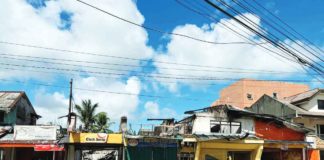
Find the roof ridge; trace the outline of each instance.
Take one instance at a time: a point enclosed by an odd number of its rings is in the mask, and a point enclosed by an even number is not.
[[[292,97],[296,98],[296,96],[309,92],[315,90],[321,90],[319,88],[315,88],[310,90],[309,90],[295,94],[287,97],[284,97],[284,99],[286,99],[290,97]]]

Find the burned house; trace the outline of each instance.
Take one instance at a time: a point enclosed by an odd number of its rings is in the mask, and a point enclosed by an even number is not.
[[[229,159],[236,160],[256,159],[269,160],[273,157],[277,160],[294,160],[292,159],[302,160],[304,155],[306,154],[304,150],[307,147],[308,143],[304,142],[305,134],[311,131],[301,125],[293,123],[272,115],[262,114],[258,114],[245,110],[231,106],[223,105],[218,105],[220,106],[209,107],[197,110],[188,111],[185,113],[191,115],[175,124],[177,133],[183,136],[182,147],[180,155],[180,159],[186,160],[197,159],[212,159],[225,160]]]

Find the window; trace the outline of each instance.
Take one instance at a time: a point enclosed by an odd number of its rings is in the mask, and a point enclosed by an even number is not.
[[[318,109],[320,110],[324,110],[324,100],[318,100]]]
[[[4,122],[4,118],[5,112],[4,111],[0,111],[0,123],[3,123]]]
[[[237,134],[241,133],[241,123],[239,122],[231,122],[221,121],[211,120],[210,123],[210,132],[213,133],[220,133],[233,134]]]
[[[324,139],[324,125],[317,125],[317,133],[318,137],[321,137],[319,138]]]
[[[247,94],[247,99],[252,100],[253,100],[252,94],[248,93]]]
[[[273,98],[277,99],[277,93],[275,91],[273,94]]]

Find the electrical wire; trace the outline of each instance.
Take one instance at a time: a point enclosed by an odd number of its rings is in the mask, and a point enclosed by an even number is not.
[[[73,76],[72,78],[74,79],[81,76],[82,77],[86,77],[90,75],[85,74],[79,74],[81,73],[75,74],[68,72],[56,72],[50,71],[36,70],[32,70],[24,68],[20,68],[0,67],[2,69],[4,69],[14,71],[26,71],[31,72],[48,74],[53,75],[66,75]],[[143,78],[139,80],[137,79],[132,79],[139,82],[143,81],[150,82],[152,82],[157,81],[161,83],[172,84],[177,84],[180,82],[174,81],[168,81],[161,79],[157,78],[153,79],[150,79],[146,77],[140,77]],[[208,83],[194,82],[197,80],[187,80],[186,82],[191,84],[194,85],[213,86],[218,86],[222,84],[218,83]],[[116,76],[107,76],[95,75],[91,75],[91,77],[93,77],[103,79],[107,79],[122,80],[120,77]],[[244,86],[263,88],[272,88],[272,86],[268,86],[252,84],[249,84]],[[278,81],[266,80],[261,80],[247,79],[243,79],[246,81],[255,81],[255,82],[259,81],[274,82],[276,83]],[[240,79],[234,79],[232,80],[216,80],[218,81],[222,81],[224,82],[242,80]],[[288,86],[278,86],[275,88],[291,88]],[[233,86],[242,86],[242,84],[238,84],[234,83],[230,85]],[[310,81],[308,82],[313,82],[314,81]],[[305,81],[303,82],[307,82],[308,81]],[[316,82],[321,82],[319,81],[318,81]]]
[[[20,43],[16,43],[4,41],[0,41],[1,45],[2,44],[17,46],[32,48],[48,50],[53,51],[58,51],[55,53],[60,53],[62,52],[76,54],[88,55],[101,57],[112,58],[120,59],[125,60],[135,61],[152,62],[160,64],[174,65],[181,66],[193,67],[200,68],[208,68],[209,70],[214,68],[215,69],[223,69],[242,70],[260,71],[269,72],[267,71],[271,72],[271,70],[262,70],[252,69],[240,68],[226,67],[214,66],[206,65],[190,64],[184,63],[168,62],[164,61],[148,60],[136,58],[126,57],[119,56],[115,56],[103,54],[101,54],[93,52],[86,52],[71,50],[63,49],[48,47],[41,46],[37,45],[33,45]],[[98,64],[107,64],[109,63],[98,62]],[[93,62],[81,61],[79,62],[91,63]],[[134,67],[136,67],[132,65],[128,65]],[[170,68],[165,68],[168,69],[172,69]],[[112,64],[110,65],[114,65],[116,64]],[[192,69],[191,67],[190,70]]]
[[[266,8],[261,5],[258,1],[254,0],[253,0],[255,4],[256,4],[260,7],[263,8],[261,9],[267,12],[278,20],[283,24],[294,32],[301,37],[307,41],[307,42],[311,44],[315,47],[320,51],[321,51],[322,54],[324,54],[324,51],[313,43],[308,39],[304,36],[298,32],[292,27],[287,23],[284,21],[279,17],[274,14]],[[242,0],[246,2],[248,1],[244,0]]]
[[[110,16],[120,20],[138,27],[143,28],[147,30],[153,31],[161,34],[168,35],[172,35],[186,38],[197,41],[210,44],[220,44],[224,45],[233,44],[244,44],[251,45],[251,43],[245,42],[217,42],[209,41],[198,38],[183,34],[171,32],[164,31],[160,29],[151,27],[136,23],[132,21],[121,17],[107,11],[99,8],[95,6],[80,0],[75,0],[87,6],[97,10]]]
[[[213,7],[217,9],[226,15],[233,19],[239,23],[243,26],[255,33],[259,36],[264,39],[270,43],[271,43],[278,48],[284,51],[285,51],[286,54],[291,54],[289,55],[293,56],[304,65],[308,65],[312,70],[322,75],[324,72],[321,68],[319,68],[315,65],[314,65],[306,60],[297,55],[290,50],[286,47],[279,43],[277,43],[273,40],[269,38],[261,33],[252,28],[246,24],[229,13],[223,9],[213,3],[209,0],[204,0]]]
[[[198,11],[197,9],[193,9],[194,4],[187,5],[183,3],[179,0],[177,0],[175,1],[183,7],[195,13],[204,17],[205,18],[213,20],[217,21],[216,20],[213,16],[206,14],[208,13],[203,13],[203,11]],[[228,28],[235,33],[240,36],[246,39],[251,41],[250,39],[241,34],[230,28],[230,27],[220,20],[218,23],[221,24],[227,28]],[[271,52],[281,56],[280,53],[276,52],[273,51],[266,47],[262,45],[256,45]],[[202,6],[199,3],[197,4],[201,6],[199,7],[203,7],[203,10],[208,10],[210,9]],[[283,61],[282,60],[270,54],[268,54],[281,61]],[[299,64],[301,63],[298,61],[292,61]],[[284,59],[291,60],[288,58],[283,56]],[[303,66],[302,68],[304,70],[305,70]],[[317,79],[316,76],[315,78]],[[193,2],[195,2],[194,0]],[[235,26],[234,24],[233,26]],[[265,53],[267,53],[266,51]],[[295,67],[294,65],[293,67]],[[306,71],[307,73],[307,70]]]
[[[270,54],[266,52],[264,52],[275,58],[283,62],[282,60],[275,56],[276,55],[286,60],[296,63],[298,61],[294,60],[290,59],[290,58],[280,54],[281,53],[272,50],[265,46],[268,42],[263,42],[263,44],[255,42],[246,36],[240,33],[241,32],[247,33],[243,30],[239,29],[240,32],[239,32],[235,30],[230,27],[228,27],[230,26],[224,23],[226,22],[219,21],[218,23],[225,27],[227,29],[228,29],[237,35],[249,41],[251,41],[251,43],[255,43],[255,45],[265,50],[275,54],[275,55]],[[196,9],[194,9],[192,8],[193,4],[187,5],[182,2],[183,1],[177,0],[175,1],[182,6],[190,11],[194,12],[195,13],[213,21],[217,21],[217,19],[215,17],[201,11],[199,11]],[[232,24],[233,23],[227,22],[228,23],[233,26],[236,26]],[[205,10],[210,10],[207,8],[202,8]],[[202,7],[201,5],[200,7]]]
[[[244,7],[242,8],[249,8],[243,4],[243,2],[258,12],[264,15],[266,17],[269,18],[269,21],[263,19],[265,23],[273,27],[275,25],[279,26],[281,28],[279,29],[275,29],[280,33],[285,35],[285,37],[290,37],[287,34],[288,34],[292,36],[294,37],[292,38],[299,39],[297,36],[281,25],[279,24],[266,14],[263,14],[263,12],[261,11],[267,10],[269,13],[270,11],[265,8],[262,5],[262,10],[259,9],[254,6],[247,1],[246,0],[242,0],[242,2],[237,1],[233,0],[233,2],[237,3],[239,5]],[[321,53],[317,51],[312,47],[311,47],[308,45],[305,46],[312,50],[319,55],[313,55],[322,60],[323,62],[323,59],[319,57]],[[308,40],[306,38],[306,43],[307,42],[314,46],[314,44]],[[298,42],[296,42],[290,38],[289,39],[293,41],[298,45],[301,46]],[[288,28],[292,28],[290,29],[294,30],[293,28],[289,26]],[[305,37],[302,36],[303,39],[305,39]],[[278,18],[280,17],[275,16]],[[284,32],[288,33],[286,34]],[[305,47],[303,46],[302,46],[303,48]],[[309,49],[308,52],[310,52]],[[298,34],[300,35],[299,32]],[[251,10],[250,11],[251,13]]]
[[[205,101],[209,100],[210,101],[212,99],[207,99],[191,98],[185,97],[167,96],[153,95],[141,94],[126,92],[122,92],[106,90],[92,89],[85,88],[73,87],[74,90],[84,91],[91,92],[103,93],[112,94],[122,95],[131,96],[135,96],[152,98],[165,99],[183,99],[193,101]],[[33,83],[27,82],[29,83],[22,81],[12,80],[0,79],[0,81],[4,81],[16,83],[23,84],[27,84],[41,86],[51,87],[58,88],[67,89],[71,88],[69,86],[57,85],[51,84],[37,83]]]
[[[174,76],[176,77],[170,76],[157,75],[137,74],[131,75],[127,74],[110,72],[89,71],[73,69],[65,68],[50,67],[46,66],[26,65],[20,64],[2,63],[0,61],[0,65],[8,66],[21,67],[22,69],[27,68],[43,69],[48,70],[52,70],[69,72],[82,73],[87,74],[91,73],[92,74],[120,76],[134,76],[147,78],[162,79],[184,80],[188,80],[205,81],[236,81],[241,79],[234,78],[230,78],[222,77],[223,78],[217,77],[196,77],[198,78],[190,77],[182,77]],[[260,80],[263,81],[273,81],[292,82],[320,82],[322,81],[308,80],[304,80],[286,79],[275,79],[271,80]],[[259,80],[250,80],[253,81],[261,81]]]
[[[129,69],[118,69],[114,68],[102,67],[86,65],[75,64],[58,62],[51,62],[54,60],[54,61],[61,60],[59,61],[76,62],[80,62],[78,61],[64,59],[48,58],[29,56],[19,55],[19,56],[11,54],[7,54],[0,52],[0,58],[15,60],[24,61],[28,61],[41,63],[50,64],[56,64],[70,66],[86,68],[102,69],[104,70],[121,71],[128,72],[143,73],[148,74],[153,72],[136,71],[136,68],[135,70]],[[243,71],[233,70],[235,71],[229,70],[206,70],[179,68],[169,68],[159,67],[160,71],[161,69],[178,70],[183,71],[204,72],[209,72],[216,73],[214,72],[221,73],[232,73],[253,74],[297,74],[308,75],[310,74],[304,73],[291,72],[277,71],[261,71]],[[188,76],[195,77],[198,75],[178,75],[181,76]],[[124,66],[123,64],[115,64],[113,65]],[[19,58],[22,57],[32,58],[34,59]],[[162,73],[165,75],[173,75],[175,74],[170,74]],[[42,60],[35,60],[35,57],[36,59],[38,58]],[[133,66],[139,67],[141,67],[137,65]],[[111,62],[107,64],[111,65]],[[44,59],[48,60],[46,61],[42,59]],[[49,60],[53,60],[52,61],[48,61]],[[128,65],[126,64],[126,66],[130,66]],[[6,56],[1,56],[4,55]],[[316,75],[318,74],[313,74]]]
[[[286,42],[282,42],[286,45],[282,45],[280,41],[276,41],[280,39],[275,35],[273,33],[269,32],[268,33],[257,24],[253,21],[248,18],[244,15],[242,14],[236,9],[227,4],[228,3],[223,0],[218,0],[218,1],[230,10],[237,14],[248,23],[254,27],[254,28],[251,27],[247,25],[247,26],[244,27],[249,27],[248,29],[256,33],[261,37],[266,40],[270,42],[274,45],[280,48],[293,58],[295,58],[296,57],[299,61],[307,63],[308,65],[316,64],[323,68],[323,66],[322,65],[311,58],[307,56],[303,53],[291,46],[286,44]],[[294,50],[294,51],[299,53],[301,55],[298,55],[292,52],[290,49]],[[299,56],[302,55],[308,59],[308,60],[303,59]],[[315,65],[312,66],[312,67],[317,69],[315,66]],[[309,59],[312,62],[308,62]],[[319,71],[322,69],[318,68]],[[257,29],[255,28],[259,28],[259,31]],[[277,29],[275,28],[271,27],[274,29]],[[272,40],[272,41],[269,40],[273,39]],[[261,33],[258,32],[260,32],[261,30]],[[268,36],[263,36],[266,35]]]

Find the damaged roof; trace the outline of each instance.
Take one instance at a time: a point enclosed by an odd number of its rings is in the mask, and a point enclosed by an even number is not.
[[[201,109],[193,110],[185,112],[185,114],[194,114],[198,112],[203,112],[215,110],[227,110],[227,112],[228,116],[239,117],[244,116],[253,117],[259,119],[267,120],[270,121],[274,121],[287,127],[301,132],[305,132],[305,133],[313,131],[314,130],[304,127],[303,125],[291,122],[279,117],[275,116],[276,115],[266,114],[256,113],[248,110],[239,108],[234,106],[228,105],[221,105],[217,106],[207,107]],[[303,113],[306,114],[306,112]]]
[[[294,104],[304,101],[307,101],[317,94],[317,93],[321,92],[324,93],[324,89],[317,88],[315,89],[304,92],[288,97],[287,97],[283,99],[289,103]]]
[[[12,108],[18,101],[24,94],[25,96],[25,92],[21,91],[0,91],[0,110],[6,110]]]

